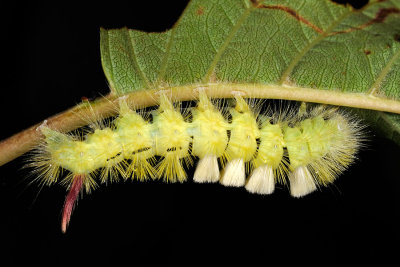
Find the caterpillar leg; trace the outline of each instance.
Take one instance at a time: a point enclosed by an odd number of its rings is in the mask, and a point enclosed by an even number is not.
[[[297,167],[294,171],[289,174],[290,188],[290,194],[294,197],[301,197],[306,195],[316,190],[317,188],[313,177],[307,167],[303,166]]]
[[[255,169],[249,179],[245,187],[248,191],[252,193],[265,194],[271,194],[273,193],[275,188],[275,184],[274,171],[272,167],[267,165],[263,165]]]
[[[220,179],[220,175],[217,156],[213,155],[207,155],[200,159],[197,166],[193,179],[194,181],[199,183],[212,182],[210,183],[216,182]]]
[[[227,163],[226,167],[225,167],[223,175],[221,178],[220,183],[225,186],[229,186],[238,187],[244,186],[246,177],[245,174],[245,164],[243,159],[241,158],[236,158]]]

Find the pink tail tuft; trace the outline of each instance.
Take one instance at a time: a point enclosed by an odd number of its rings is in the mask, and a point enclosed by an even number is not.
[[[81,174],[78,174],[73,177],[73,181],[69,191],[66,197],[63,209],[62,217],[62,221],[61,228],[63,233],[65,233],[70,220],[73,209],[77,199],[82,187],[84,178],[85,176]]]

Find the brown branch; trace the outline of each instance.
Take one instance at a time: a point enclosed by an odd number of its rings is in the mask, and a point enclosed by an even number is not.
[[[113,116],[117,114],[118,101],[117,97],[111,94],[90,104],[91,108],[89,108],[89,103],[85,102],[75,107],[55,115],[38,124],[32,126],[0,142],[0,166],[1,166],[11,161],[27,152],[35,147],[43,136],[38,128],[45,123],[49,128],[57,130],[61,132],[68,132],[88,124],[88,122],[101,118],[105,118]],[[128,97],[130,99],[134,99],[134,104],[135,108],[139,108],[146,107],[157,104],[157,95],[158,90],[150,90],[131,93]]]
[[[322,90],[282,85],[232,84],[216,83],[199,86],[195,85],[133,92],[126,96],[127,102],[132,104],[136,108],[142,108],[157,105],[160,92],[163,91],[175,101],[182,101],[195,100],[198,94],[198,90],[205,89],[210,97],[215,98],[231,98],[235,92],[241,92],[245,97],[269,99],[281,99],[310,102],[343,106],[375,110],[395,113],[400,114],[400,102],[393,100],[382,98],[361,93],[347,93],[329,90]],[[93,121],[100,118],[105,118],[116,115],[118,111],[118,97],[109,95],[90,104],[91,108],[88,108],[89,104],[85,102],[77,106],[66,111],[51,117],[44,122],[35,125],[0,142],[0,166],[20,156],[35,147],[43,136],[38,127],[44,123],[49,127],[57,130],[61,132],[67,132],[88,124],[88,121]]]
[[[43,136],[38,128],[40,125],[45,124],[52,129],[56,129],[61,132],[67,132],[83,126],[87,123],[87,119],[83,118],[89,118],[90,114],[84,103],[75,107],[53,116],[42,122],[32,126],[31,127],[16,134],[0,142],[0,166],[20,156],[35,147]],[[113,103],[109,101],[96,101],[95,103],[97,112],[103,116],[112,116],[110,107]],[[104,99],[110,98],[109,96]]]

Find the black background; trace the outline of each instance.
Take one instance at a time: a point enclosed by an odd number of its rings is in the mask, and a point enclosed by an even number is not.
[[[227,188],[217,184],[195,184],[190,180],[184,184],[164,184],[160,182],[128,182],[102,186],[91,195],[85,195],[74,212],[67,234],[62,234],[60,229],[61,211],[66,190],[60,186],[45,187],[39,192],[37,184],[29,185],[28,170],[22,170],[23,157],[0,167],[0,242],[3,247],[0,251],[1,266],[71,266],[75,264],[91,266],[139,266],[154,263],[192,265],[196,263],[210,264],[251,263],[300,263],[334,264],[374,262],[381,264],[398,259],[400,215],[399,146],[371,133],[367,148],[360,152],[358,161],[330,187],[301,199],[292,199],[286,188],[278,188],[272,196],[249,195],[243,188]],[[146,2],[131,1],[130,5],[113,2],[91,6],[54,4],[50,5],[17,5],[1,9],[1,65],[6,68],[1,73],[1,123],[0,140],[80,102],[82,96],[94,98],[108,93],[107,83],[101,67],[99,47],[99,28],[119,28],[124,26],[147,31],[163,31],[171,27],[185,7],[185,2],[154,1]]]

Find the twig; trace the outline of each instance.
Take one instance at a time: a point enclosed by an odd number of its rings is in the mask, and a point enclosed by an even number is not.
[[[158,94],[162,91],[166,92],[173,100],[180,101],[196,100],[199,88],[206,89],[208,95],[213,98],[228,98],[232,97],[232,92],[242,91],[245,97],[271,99],[281,99],[310,102],[367,109],[389,112],[400,114],[400,102],[393,100],[382,98],[360,93],[346,93],[338,91],[324,90],[287,86],[266,85],[254,84],[228,84],[218,83],[212,84],[183,86],[133,92],[127,95],[128,102],[133,104],[135,108],[141,108],[156,105],[158,100]],[[66,111],[53,116],[46,120],[47,126],[62,132],[67,132],[83,126],[87,124],[88,119],[96,119],[96,115],[104,118],[116,115],[118,110],[118,97],[113,95],[109,95],[91,103],[91,109],[88,109],[88,103],[83,103]],[[0,166],[20,156],[35,147],[42,136],[41,132],[37,128],[43,123],[39,123],[0,142]]]

